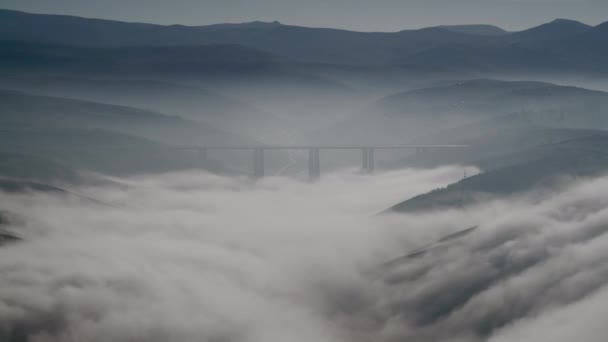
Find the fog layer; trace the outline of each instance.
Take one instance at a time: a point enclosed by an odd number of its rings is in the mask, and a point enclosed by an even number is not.
[[[431,170],[408,170],[369,176],[348,172],[327,175],[315,185],[272,176],[257,183],[197,173],[184,173],[113,180],[115,185],[74,189],[83,196],[48,194],[0,195],[3,208],[23,218],[23,222],[7,227],[25,241],[0,248],[0,338],[11,341],[124,341],[484,341],[566,341],[570,335],[587,341],[599,341],[607,332],[595,317],[602,315],[608,277],[606,237],[608,178],[574,182],[563,193],[549,197],[538,195],[506,201],[489,202],[475,208],[414,215],[373,215],[398,201],[455,181],[462,176],[462,167],[448,167]],[[476,225],[471,234],[429,245],[434,240]],[[420,253],[389,264],[385,263],[425,246]]]

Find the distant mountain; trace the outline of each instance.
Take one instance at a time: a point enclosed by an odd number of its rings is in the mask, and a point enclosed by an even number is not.
[[[368,33],[334,29],[313,28],[283,25],[279,23],[264,23],[224,24],[204,26],[188,26],[176,25],[168,26],[122,22],[66,16],[31,14],[22,12],[3,10],[0,14],[0,21],[8,24],[0,26],[0,40],[27,41],[45,44],[58,44],[97,47],[187,46],[236,44],[266,51],[292,59],[310,62],[346,64],[385,64],[395,59],[394,50],[400,53],[416,51],[447,42],[463,42],[474,41],[477,37],[442,29],[427,29],[386,33]]]
[[[83,66],[102,65],[136,69],[154,68],[160,71],[190,70],[197,71],[205,70],[205,66],[215,61],[213,68],[235,68],[234,64],[260,67],[260,63],[271,64],[282,57],[285,61],[344,65],[379,66],[396,65],[419,69],[446,70],[470,70],[504,72],[537,70],[545,72],[596,71],[608,72],[604,44],[595,46],[587,44],[584,51],[574,48],[577,42],[590,40],[606,42],[606,30],[596,29],[582,23],[561,19],[520,32],[508,33],[494,26],[480,25],[444,26],[396,32],[357,32],[337,29],[315,28],[286,25],[277,22],[265,23],[222,24],[205,26],[159,25],[132,23],[64,16],[31,14],[21,12],[1,10],[0,18],[0,40],[8,41],[33,42],[40,44],[56,44],[68,46],[130,48],[135,50],[116,50],[112,53],[124,56],[108,58],[107,52],[96,52],[85,59],[81,50],[79,60],[87,59]],[[68,64],[75,51],[68,55],[53,53],[31,54],[31,51],[12,51],[13,63],[38,59],[58,65]],[[168,59],[180,61],[170,67],[160,61]],[[216,58],[207,56],[225,56],[223,64]],[[261,51],[267,52],[266,56],[259,55]],[[241,55],[242,60],[233,57]]]
[[[243,29],[271,29],[279,27],[283,25],[278,21],[269,22],[257,21],[251,21],[253,22],[235,23],[231,23],[215,24],[204,26],[198,26],[203,27],[207,29],[220,31],[221,30],[237,29],[235,30]]]
[[[555,49],[562,57],[580,63],[586,63],[591,71],[604,72],[608,67],[606,67],[606,58],[608,58],[608,44],[605,43],[608,39],[608,22],[605,22],[567,41],[567,43]]]
[[[581,34],[590,30],[592,26],[576,21],[564,19],[556,19],[554,21],[522,31],[513,33],[510,38],[517,41],[526,40],[544,40],[563,39],[572,37]]]
[[[170,46],[145,46],[114,48],[92,48],[23,41],[0,41],[0,70],[13,72],[21,70],[28,71],[55,71],[90,73],[120,73],[124,75],[147,73],[165,74],[186,73],[194,74],[201,73],[238,73],[263,70],[269,68],[275,67],[277,58],[268,53],[234,45]]]
[[[428,28],[417,30],[406,30],[398,32],[359,32],[336,29],[303,27],[286,25],[281,25],[276,27],[257,29],[250,29],[246,27],[221,31],[212,30],[207,27],[200,28],[206,35],[213,36],[216,42],[232,43],[271,52],[288,58],[292,60],[307,62],[349,65],[384,65],[393,63],[399,56],[447,43],[470,43],[486,38],[438,28]]]
[[[188,27],[179,25],[166,26],[140,23],[130,23],[117,21],[96,19],[62,15],[50,15],[32,14],[18,11],[6,10],[0,10],[0,40],[15,40],[86,46],[110,46],[114,47],[125,46],[174,45],[170,43],[181,45],[196,45],[212,43]]]
[[[455,32],[477,35],[490,36],[499,36],[508,34],[508,32],[501,28],[493,25],[487,25],[480,24],[476,25],[442,25],[437,27]]]
[[[608,72],[608,50],[604,44],[608,38],[608,32],[602,29],[601,25],[595,28],[577,22],[562,20],[558,20],[551,23],[520,32],[498,37],[489,42],[454,44],[445,44],[414,53],[403,57],[402,65],[412,68],[429,68],[439,70],[449,70],[472,71],[491,73],[510,73],[559,74],[568,75],[574,73],[587,75]]]
[[[600,39],[605,38],[608,33],[608,21],[586,31],[585,38],[590,39]]]

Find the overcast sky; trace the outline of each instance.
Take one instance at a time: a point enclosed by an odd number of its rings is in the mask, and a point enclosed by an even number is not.
[[[278,20],[284,23],[306,26],[333,27],[369,31],[391,31],[444,24],[484,23],[497,25],[510,30],[522,29],[540,24],[556,18],[565,18],[578,20],[591,24],[598,24],[608,20],[608,0],[0,0],[0,8],[15,9],[32,12],[65,14],[130,21],[150,22],[168,24],[200,25],[224,22],[241,22],[257,20],[268,21]]]

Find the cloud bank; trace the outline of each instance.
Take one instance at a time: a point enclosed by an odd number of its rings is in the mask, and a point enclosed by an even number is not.
[[[577,337],[586,341],[597,341],[608,332],[599,319],[606,310],[608,270],[608,209],[608,177],[576,183],[558,195],[485,203],[474,208],[416,215],[372,215],[398,201],[451,182],[462,176],[462,168],[450,167],[429,170],[407,170],[366,177],[352,172],[330,174],[315,185],[277,177],[257,183],[197,173],[185,173],[115,180],[112,186],[76,188],[84,197],[36,194],[0,195],[3,208],[26,218],[23,223],[9,228],[26,240],[0,249],[0,336],[2,340],[47,342],[64,341],[391,341],[565,341]],[[451,233],[476,225],[474,232],[429,248],[427,253],[389,265],[385,263]],[[100,202],[86,201],[91,196]]]

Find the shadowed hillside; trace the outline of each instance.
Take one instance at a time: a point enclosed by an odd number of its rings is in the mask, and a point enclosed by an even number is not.
[[[608,136],[605,132],[587,137],[574,139],[558,143],[545,145],[523,150],[506,155],[494,157],[494,161],[487,159],[486,163],[493,163],[504,162],[502,166],[462,180],[445,188],[436,190],[407,200],[392,207],[390,211],[403,212],[414,212],[419,211],[453,209],[480,203],[493,199],[504,199],[510,196],[521,195],[535,191],[551,192],[559,190],[562,181],[570,181],[574,179],[595,177],[608,172]]]

